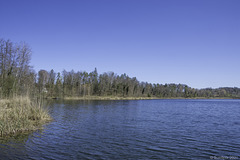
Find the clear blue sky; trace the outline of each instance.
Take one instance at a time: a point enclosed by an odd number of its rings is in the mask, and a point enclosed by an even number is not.
[[[0,0],[0,38],[9,39],[15,42],[25,41],[31,46],[33,51],[31,63],[36,71],[43,69],[49,70],[53,69],[57,72],[61,72],[63,69],[79,71],[93,71],[96,66],[99,73],[113,71],[118,74],[126,73],[131,77],[136,77],[140,81],[145,81],[153,83],[183,83],[195,88],[218,87],[240,87],[240,0]]]

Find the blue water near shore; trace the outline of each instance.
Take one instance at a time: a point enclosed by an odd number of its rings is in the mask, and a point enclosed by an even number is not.
[[[45,126],[43,130],[33,132],[33,133],[0,140],[0,159],[104,159],[199,159],[222,158],[240,158],[240,100],[131,100],[109,101],[72,101],[55,101],[48,104],[50,112],[54,120]]]

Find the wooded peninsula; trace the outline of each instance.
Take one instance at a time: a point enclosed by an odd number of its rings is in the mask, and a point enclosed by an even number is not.
[[[158,98],[240,98],[240,88],[235,87],[235,88],[228,87],[213,89],[212,88],[198,89],[192,88],[185,84],[155,84],[138,81],[136,77],[130,77],[126,74],[117,75],[115,72],[109,72],[101,74],[98,73],[96,68],[91,72],[89,73],[85,71],[75,71],[73,70],[69,71],[63,70],[62,73],[57,73],[52,69],[51,71],[41,70],[37,73],[30,65],[31,54],[32,52],[29,46],[25,43],[16,44],[8,40],[0,39],[0,98],[11,98],[19,96],[26,96],[32,98],[36,97],[53,98],[83,98],[83,97],[91,99],[91,97],[117,97],[118,99],[130,97],[136,98],[137,97],[147,98],[151,97]]]

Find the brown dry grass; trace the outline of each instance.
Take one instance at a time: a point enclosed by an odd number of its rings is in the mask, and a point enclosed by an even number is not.
[[[107,96],[85,96],[83,97],[64,97],[64,99],[69,100],[141,100],[154,99],[158,99],[160,98],[152,97],[123,97]]]
[[[44,123],[51,120],[51,118],[47,110],[42,107],[39,103],[35,103],[30,100],[30,98],[26,97],[16,97],[18,98],[8,99],[4,99],[0,100],[0,136],[2,136],[16,133],[34,130],[39,128],[40,125]]]

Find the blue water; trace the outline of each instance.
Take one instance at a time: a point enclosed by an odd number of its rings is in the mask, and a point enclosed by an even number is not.
[[[0,140],[0,159],[104,159],[204,159],[217,158],[221,159],[226,158],[240,158],[240,100],[129,100],[122,101],[55,101],[48,104],[49,109],[54,121],[44,126],[44,129],[28,134]]]

